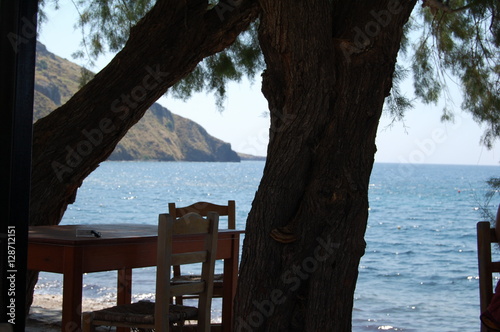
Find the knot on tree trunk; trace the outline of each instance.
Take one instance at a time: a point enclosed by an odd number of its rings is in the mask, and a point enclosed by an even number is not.
[[[272,230],[270,234],[270,235],[275,241],[286,244],[295,242],[297,240],[297,236],[293,233],[293,231],[289,225],[285,225],[287,226],[277,228]]]

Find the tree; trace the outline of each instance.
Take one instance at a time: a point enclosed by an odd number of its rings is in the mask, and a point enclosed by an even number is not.
[[[384,101],[390,92],[399,48],[403,38],[403,26],[410,16],[416,1],[372,1],[364,3],[329,1],[311,3],[267,1],[263,0],[259,38],[267,66],[263,76],[263,92],[268,100],[271,114],[271,136],[266,167],[248,219],[240,273],[238,293],[236,299],[236,331],[350,331],[351,315],[359,261],[364,252],[365,244],[363,239],[368,215],[368,185],[375,152],[375,136]],[[443,68],[448,68],[462,80],[466,96],[463,108],[495,118],[499,115],[500,105],[493,95],[499,88],[498,72],[488,70],[498,68],[498,42],[487,45],[486,40],[495,33],[489,34],[476,28],[480,19],[491,22],[491,16],[483,14],[491,10],[498,13],[498,3],[483,3],[483,8],[475,8],[473,12],[483,12],[477,16],[449,7],[449,13],[440,10],[439,2],[426,2],[425,20],[434,25],[431,34],[417,44],[416,49],[433,38],[441,45],[446,35],[456,34],[460,37],[447,39],[447,49],[438,48]],[[440,81],[430,78],[433,69],[421,52],[417,52],[415,66],[417,95],[428,97],[429,90],[423,77],[437,85]],[[470,54],[471,48],[477,52],[478,39],[482,43],[485,63]],[[475,30],[476,42],[464,37],[456,27],[459,23],[464,30]],[[496,137],[497,119],[490,122],[492,137]],[[486,102],[480,105],[470,102],[473,98]],[[477,76],[472,89],[469,81]],[[432,92],[438,94],[442,85]]]
[[[72,202],[83,179],[107,157],[121,137],[143,114],[149,105],[174,84],[194,70],[198,75],[180,87],[189,89],[209,79],[208,87],[224,95],[218,81],[194,68],[202,59],[229,46],[250,23],[259,18],[259,43],[266,63],[262,91],[268,100],[271,117],[270,140],[264,174],[248,218],[240,274],[240,285],[235,303],[236,331],[258,330],[265,331],[349,331],[351,326],[351,314],[359,260],[365,251],[364,235],[368,214],[368,183],[376,150],[375,137],[384,102],[393,87],[398,52],[406,43],[404,29],[417,0],[383,0],[348,2],[335,0],[301,1],[238,0],[208,5],[202,1],[179,1],[159,0],[154,6],[142,8],[148,12],[130,31],[130,38],[112,62],[63,106],[35,124],[31,224],[57,224],[67,205]],[[475,1],[471,2],[426,0],[422,25],[432,27],[416,47],[413,67],[417,96],[429,102],[437,101],[444,83],[436,78],[434,70],[447,69],[460,78],[466,95],[465,109],[476,109],[485,116],[477,119],[491,125],[491,137],[498,137],[499,37],[499,6],[496,0]],[[215,60],[212,68],[222,68],[228,78],[238,78],[231,69],[234,55],[229,52]],[[396,93],[392,93],[393,110],[399,111],[409,103]],[[437,54],[432,63],[426,54]],[[471,34],[467,29],[482,26]]]
[[[151,9],[130,31],[130,36],[123,48],[112,61],[66,103],[34,124],[32,167],[32,181],[30,211],[30,225],[54,225],[59,223],[68,204],[74,202],[77,190],[85,178],[107,158],[121,138],[138,121],[149,107],[174,84],[191,72],[202,59],[222,50],[234,42],[235,38],[255,20],[259,12],[257,3],[249,0],[241,1],[237,7],[233,6],[224,11],[217,7],[207,11],[207,3],[203,1],[175,1],[159,0]],[[28,304],[32,302],[33,290],[37,280],[37,273],[29,272],[27,290]]]
[[[261,1],[262,12],[259,36],[267,67],[263,77],[263,91],[269,102],[272,126],[266,168],[248,220],[240,272],[239,286],[236,301],[236,331],[348,331],[351,327],[351,315],[359,261],[365,250],[364,234],[368,215],[368,184],[376,150],[375,137],[385,98],[389,93],[404,26],[416,1],[392,1],[348,2],[343,1],[297,2]]]

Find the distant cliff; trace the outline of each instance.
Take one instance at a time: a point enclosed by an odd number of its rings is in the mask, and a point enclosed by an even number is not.
[[[116,147],[108,160],[150,160],[173,161],[221,161],[240,162],[240,156],[231,149],[231,145],[220,140],[208,134],[204,128],[192,121],[172,113],[167,109],[156,103],[154,103],[139,122],[133,127],[129,131]],[[79,88],[81,72],[81,67],[67,60],[50,53],[43,44],[37,43],[37,52],[35,86],[34,121],[45,116],[68,100]]]

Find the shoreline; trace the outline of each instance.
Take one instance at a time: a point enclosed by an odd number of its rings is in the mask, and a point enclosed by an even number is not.
[[[28,318],[27,317],[25,332],[53,332],[61,330],[62,306],[62,295],[57,295],[35,294]],[[111,299],[107,300],[103,298],[93,299],[84,298],[82,304],[82,312],[95,310],[115,305],[115,300]]]
[[[29,315],[26,322],[25,332],[50,332],[61,331],[62,307],[62,295],[37,294],[35,293],[32,306],[31,306]],[[116,298],[105,298],[103,297],[91,299],[83,297],[82,302],[82,312],[96,310],[116,305]],[[213,313],[217,316],[212,318],[212,323],[220,323],[221,307],[220,299],[213,299],[215,300],[212,306]],[[98,327],[95,331],[109,331],[109,328],[105,327]]]

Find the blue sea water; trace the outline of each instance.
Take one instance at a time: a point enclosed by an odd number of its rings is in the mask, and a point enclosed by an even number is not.
[[[479,308],[476,240],[475,224],[483,219],[480,208],[485,202],[485,194],[489,189],[485,181],[491,177],[500,177],[499,166],[483,166],[390,164],[375,164],[369,188],[370,209],[366,239],[367,245],[366,252],[360,263],[353,313],[353,331],[479,331]],[[76,202],[68,207],[61,224],[126,223],[156,224],[158,213],[166,212],[168,201],[186,205],[198,201],[209,201],[222,204],[233,198],[237,205],[237,228],[243,228],[262,174],[264,162],[247,161],[239,163],[135,162],[105,162],[85,180],[78,193]],[[88,273],[84,278],[84,297],[97,299],[114,297],[116,292],[116,272]],[[154,268],[134,270],[133,294],[135,299],[152,298],[154,287]],[[58,274],[41,273],[35,294],[61,294],[62,277]],[[490,208],[494,215],[500,199],[497,194]],[[216,305],[213,313],[220,316],[220,306]]]

